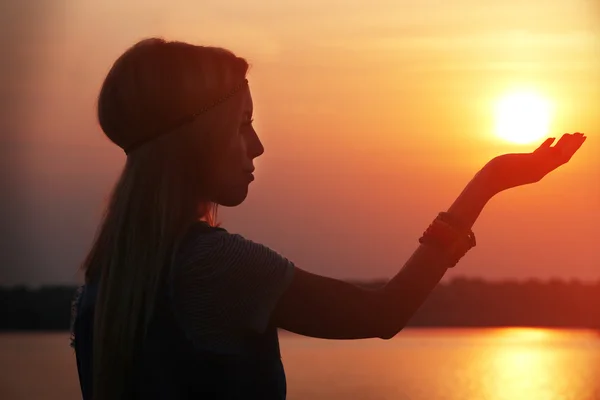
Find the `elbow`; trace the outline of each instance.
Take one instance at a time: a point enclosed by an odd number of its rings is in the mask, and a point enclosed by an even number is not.
[[[396,336],[400,331],[406,327],[410,316],[407,316],[405,310],[403,310],[398,307],[394,307],[394,301],[387,296],[385,292],[381,291],[377,297],[378,303],[376,308],[377,312],[373,312],[373,315],[378,315],[378,327],[377,331],[378,333],[377,337],[381,339],[388,340]]]
[[[395,337],[405,326],[405,324],[400,325],[402,326],[387,327],[387,328],[382,330],[382,331],[378,336],[378,338],[385,340],[389,340]]]
[[[382,339],[387,340],[391,339],[397,335],[401,331],[406,327],[410,318],[403,315],[399,315],[396,313],[386,313],[383,315],[383,319],[379,325],[379,333],[378,337]]]
[[[396,333],[390,334],[386,334],[388,333],[381,335],[379,335],[379,339],[385,340],[389,340],[395,337]]]

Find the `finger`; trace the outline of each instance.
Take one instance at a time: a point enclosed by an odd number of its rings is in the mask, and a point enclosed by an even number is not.
[[[579,136],[578,138],[577,136],[577,140],[573,140],[570,144],[568,148],[571,154],[572,155],[579,150],[579,149],[583,144],[587,138],[588,137],[583,136]]]
[[[536,150],[536,151],[546,149],[544,148],[549,148],[555,140],[555,138],[551,137],[552,138],[547,138]]]
[[[558,149],[560,155],[561,161],[565,163],[569,161],[572,157],[579,149],[583,144],[587,138],[584,136],[574,136],[574,140],[571,140],[567,142],[562,146]]]
[[[572,136],[574,141],[578,141],[583,140],[584,137],[585,139],[585,135],[584,134],[579,132],[576,132],[572,134]]]
[[[560,147],[564,145],[571,139],[574,137],[574,136],[568,133],[564,133],[559,140],[555,145],[554,147]]]

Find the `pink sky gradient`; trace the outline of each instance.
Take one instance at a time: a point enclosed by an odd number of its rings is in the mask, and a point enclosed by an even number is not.
[[[67,4],[45,37],[33,78],[21,83],[33,98],[23,133],[8,143],[5,160],[20,165],[22,221],[14,233],[38,242],[0,281],[4,283],[72,283],[80,278],[75,272],[91,241],[105,199],[124,162],[124,154],[104,138],[95,121],[95,100],[102,81],[114,58],[140,38],[156,36],[230,48],[251,62],[250,80],[256,109],[256,125],[267,152],[257,163],[257,179],[244,206],[222,212],[224,227],[275,248],[305,270],[342,278],[379,278],[392,276],[416,248],[418,237],[437,212],[447,208],[471,177],[489,158],[505,152],[528,151],[536,147],[507,144],[494,136],[493,105],[505,92],[529,87],[555,103],[550,135],[576,131],[586,132],[588,140],[573,162],[538,184],[503,193],[491,201],[474,228],[479,244],[447,278],[462,274],[493,279],[559,278],[590,280],[600,278],[599,228],[600,220],[600,16],[592,1],[505,1],[490,7],[478,1],[312,1],[255,2],[217,0],[198,2],[141,1]]]

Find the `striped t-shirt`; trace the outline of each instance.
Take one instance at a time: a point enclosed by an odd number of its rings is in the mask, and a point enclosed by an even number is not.
[[[279,350],[277,327],[270,316],[279,298],[290,283],[295,269],[291,262],[267,247],[221,229],[199,223],[194,225],[180,245],[161,295],[136,367],[135,397],[147,400],[246,399],[284,400],[286,396],[285,374]],[[93,339],[93,325],[98,281],[93,281],[83,286],[73,306],[72,336],[83,399],[90,400],[92,391]]]
[[[181,326],[198,349],[229,353],[242,352],[246,337],[264,333],[269,325],[271,314],[277,302],[290,283],[293,275],[294,264],[270,248],[247,239],[240,235],[229,233],[225,229],[210,227],[202,222],[193,227],[181,244],[171,271],[172,298],[178,320]]]

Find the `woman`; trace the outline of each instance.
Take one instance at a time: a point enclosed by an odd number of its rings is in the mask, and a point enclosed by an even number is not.
[[[367,290],[345,282],[308,273],[269,248],[215,226],[216,205],[233,207],[243,203],[253,178],[253,161],[265,151],[252,125],[253,104],[246,78],[248,63],[227,50],[147,38],[126,51],[114,64],[101,88],[98,104],[98,120],[107,137],[127,153],[126,165],[116,185],[91,251],[83,264],[85,283],[74,303],[73,338],[83,399],[283,399],[286,395],[285,375],[280,357],[277,328],[308,336],[333,339],[391,338],[401,330],[447,271],[476,243],[471,228],[490,197],[504,190],[539,181],[543,176],[568,161],[586,139],[582,134],[565,134],[553,148],[549,138],[534,153],[501,155],[484,166],[445,213],[441,212],[419,239],[420,245],[396,275],[380,290]]]

